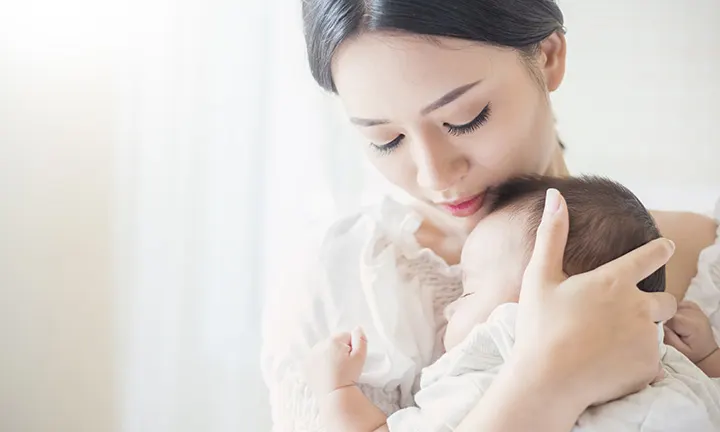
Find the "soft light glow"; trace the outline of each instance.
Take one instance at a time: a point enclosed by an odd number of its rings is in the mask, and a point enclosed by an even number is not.
[[[110,50],[122,45],[127,38],[131,4],[136,2],[101,0],[23,0],[19,1],[2,0],[0,10],[0,50],[7,50],[7,54],[27,59],[38,60],[50,57],[76,57]]]

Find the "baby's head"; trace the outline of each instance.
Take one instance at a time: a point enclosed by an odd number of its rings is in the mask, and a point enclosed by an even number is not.
[[[592,270],[627,253],[660,236],[652,217],[635,195],[622,185],[607,179],[596,177],[580,177],[560,178],[535,176],[513,179],[494,189],[489,195],[489,214],[471,233],[464,246],[461,260],[464,294],[445,310],[449,321],[444,343],[448,349],[460,342],[476,324],[484,322],[497,305],[518,300],[523,275],[534,246],[535,235],[542,216],[546,191],[550,188],[558,189],[567,202],[570,226],[563,264],[564,272],[570,276]],[[648,292],[665,291],[665,271],[663,267],[638,284],[639,289]]]

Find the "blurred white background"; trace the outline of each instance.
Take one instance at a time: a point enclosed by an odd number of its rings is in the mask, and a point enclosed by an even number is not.
[[[260,311],[264,296],[300,265],[295,259],[332,219],[376,198],[386,187],[362,160],[362,145],[343,120],[336,102],[316,89],[307,71],[299,18],[299,0],[124,1],[92,0],[0,0],[0,367],[0,430],[10,432],[192,432],[269,431],[269,411],[258,367]],[[720,141],[716,122],[720,114],[720,4],[715,0],[564,0],[569,46],[568,73],[562,89],[553,96],[561,134],[567,145],[571,171],[606,174],[629,185],[652,207],[709,211],[720,194]]]

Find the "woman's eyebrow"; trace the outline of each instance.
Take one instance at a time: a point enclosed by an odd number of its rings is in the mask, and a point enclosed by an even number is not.
[[[481,82],[480,80],[464,85],[452,90],[424,108],[420,112],[422,116],[426,115],[440,108],[445,106],[454,101]],[[350,120],[355,125],[363,127],[369,127],[391,123],[386,119],[370,119],[351,117]]]
[[[437,100],[421,110],[421,115],[426,115],[454,101],[481,82],[480,80],[461,86],[447,93],[443,96]]]
[[[350,122],[358,126],[365,127],[369,127],[386,124],[390,123],[390,121],[383,119],[368,119],[352,117],[350,118]]]

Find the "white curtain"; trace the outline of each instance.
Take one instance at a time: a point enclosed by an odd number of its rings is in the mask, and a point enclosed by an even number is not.
[[[269,430],[269,408],[259,369],[260,315],[267,292],[299,268],[309,238],[316,242],[329,222],[360,204],[379,183],[369,177],[360,146],[343,122],[337,104],[312,82],[305,57],[299,0],[250,1],[246,0],[103,0],[30,0],[18,2],[0,1],[0,293],[9,300],[0,303],[0,430],[11,432],[228,432]]]
[[[259,373],[260,313],[266,290],[281,278],[303,250],[303,239],[322,230],[338,214],[359,204],[366,184],[360,147],[351,145],[332,103],[313,83],[306,63],[298,0],[263,2],[219,0],[208,2],[148,2],[135,12],[144,16],[141,27],[132,33],[123,74],[122,134],[117,144],[119,215],[117,235],[121,346],[122,432],[260,431],[269,429],[267,398]]]

